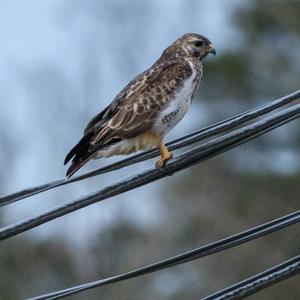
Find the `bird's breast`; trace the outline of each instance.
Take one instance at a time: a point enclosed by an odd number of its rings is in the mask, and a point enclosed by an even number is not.
[[[192,75],[185,79],[183,83],[174,94],[173,96],[159,114],[153,128],[153,131],[163,136],[166,134],[183,118],[191,104],[194,94],[195,86],[196,82],[195,81],[197,74],[193,67],[193,71]],[[197,82],[198,85],[198,79]]]

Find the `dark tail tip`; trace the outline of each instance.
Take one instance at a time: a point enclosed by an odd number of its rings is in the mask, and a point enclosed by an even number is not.
[[[80,156],[88,150],[89,146],[90,133],[89,135],[83,136],[80,140],[69,152],[66,157],[64,161],[64,165],[66,165],[73,157],[79,154],[79,156]]]
[[[65,165],[71,160],[72,156],[70,154],[70,152],[69,152],[64,161],[64,165]]]
[[[66,173],[66,177],[70,178],[71,176],[75,174],[78,169],[80,168],[80,164],[73,163],[68,169]]]

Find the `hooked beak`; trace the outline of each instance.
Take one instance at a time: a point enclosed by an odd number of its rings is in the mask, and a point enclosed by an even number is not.
[[[205,48],[207,49],[205,49],[207,54],[213,54],[215,56],[216,55],[216,51],[212,44],[210,44]]]

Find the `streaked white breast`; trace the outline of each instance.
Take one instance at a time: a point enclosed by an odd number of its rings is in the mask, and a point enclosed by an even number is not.
[[[193,88],[193,80],[195,79],[196,73],[191,62],[189,62],[193,72],[192,76],[185,80],[183,85],[179,91],[175,94],[174,98],[170,101],[168,105],[159,115],[157,120],[154,125],[154,131],[159,134],[165,135],[183,118],[191,104],[192,99],[191,99]]]

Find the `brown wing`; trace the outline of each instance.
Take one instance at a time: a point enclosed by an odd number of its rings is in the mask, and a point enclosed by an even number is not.
[[[185,78],[190,75],[192,71],[189,65],[186,62],[177,60],[159,65],[156,69],[151,69],[150,74],[143,74],[135,80],[136,84],[127,86],[117,98],[117,102],[109,119],[108,122],[102,123],[101,129],[95,137],[91,140],[91,144],[95,145],[99,143],[102,145],[111,138],[132,138],[151,128],[156,119],[157,115],[170,100]]]
[[[151,128],[156,119],[157,114],[161,111],[162,107],[168,102],[186,77],[190,75],[192,71],[189,65],[185,61],[173,60],[175,61],[160,62],[137,77],[126,86],[106,109],[94,117],[88,124],[84,131],[84,135],[77,145],[70,151],[65,160],[65,164],[73,157],[72,164],[67,173],[68,177],[72,175],[82,166],[95,155],[98,150],[125,138],[132,138]]]

